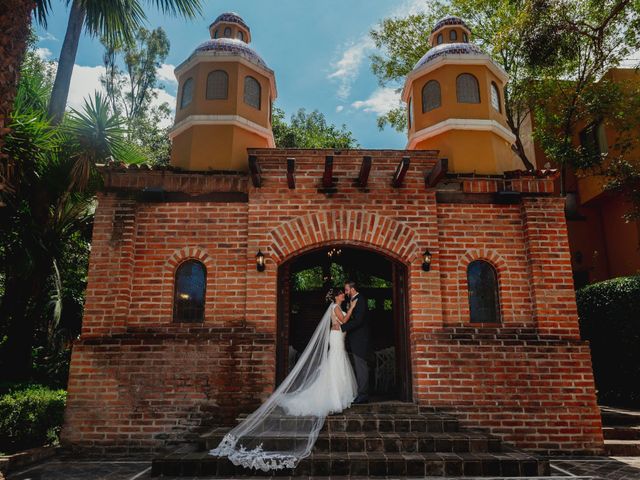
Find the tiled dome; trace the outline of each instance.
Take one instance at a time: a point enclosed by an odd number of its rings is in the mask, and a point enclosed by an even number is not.
[[[219,38],[206,41],[200,45],[195,49],[195,53],[204,51],[215,52],[222,56],[227,55],[243,57],[251,62],[264,68],[268,68],[266,63],[257,53],[241,40],[228,38]]]
[[[414,70],[417,69],[439,57],[450,55],[487,55],[477,46],[470,43],[446,43],[431,48],[415,65]]]
[[[460,25],[464,27],[470,31],[470,29],[466,23],[460,17],[454,16],[447,16],[437,21],[431,32],[433,33],[441,28],[445,26],[454,25]]]
[[[246,29],[246,30],[250,31],[249,26],[245,22],[237,13],[233,12],[227,12],[221,14],[214,20],[210,26],[210,29],[214,25],[218,23],[224,22],[229,23],[235,23],[240,25]]]

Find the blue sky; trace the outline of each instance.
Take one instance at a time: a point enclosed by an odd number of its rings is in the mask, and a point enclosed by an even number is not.
[[[361,145],[368,148],[405,148],[406,135],[389,129],[380,132],[376,125],[377,115],[391,107],[398,101],[393,89],[380,87],[370,70],[369,56],[374,50],[368,35],[369,30],[382,19],[390,15],[405,15],[420,8],[426,0],[204,0],[204,16],[191,21],[165,17],[150,9],[148,13],[150,29],[160,26],[166,31],[171,43],[171,50],[160,73],[166,93],[160,93],[160,99],[168,101],[174,107],[176,84],[171,70],[188,56],[198,44],[209,38],[208,25],[223,11],[235,11],[243,17],[252,29],[252,46],[276,73],[279,97],[277,103],[289,115],[300,107],[310,110],[318,109],[325,114],[330,122],[347,125]],[[71,105],[77,106],[82,98],[100,86],[98,80],[101,70],[103,49],[98,41],[85,35],[81,39],[69,100]],[[53,59],[57,58],[65,32],[68,12],[64,1],[54,0],[53,12],[47,30],[37,27],[41,55]]]

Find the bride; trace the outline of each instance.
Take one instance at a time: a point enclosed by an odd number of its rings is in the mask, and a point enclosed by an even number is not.
[[[328,414],[340,412],[351,405],[357,394],[356,379],[345,349],[345,334],[339,327],[351,318],[356,302],[352,302],[348,312],[342,311],[340,306],[346,297],[340,289],[330,289],[326,298],[330,304],[297,362],[289,374],[272,394],[260,407],[224,436],[218,447],[210,451],[211,455],[228,458],[235,465],[266,471],[295,467],[299,460],[309,455]]]

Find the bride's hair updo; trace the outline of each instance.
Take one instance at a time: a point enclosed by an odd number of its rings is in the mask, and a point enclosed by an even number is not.
[[[342,292],[342,290],[338,288],[333,287],[328,290],[328,291],[325,298],[327,303],[335,302],[336,297],[339,296]]]

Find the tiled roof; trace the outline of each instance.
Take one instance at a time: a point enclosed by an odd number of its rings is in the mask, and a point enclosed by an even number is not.
[[[438,45],[430,49],[415,65],[414,70],[442,56],[453,55],[485,55],[485,53],[477,46],[471,43],[447,43]]]
[[[459,25],[463,26],[470,31],[470,29],[466,23],[459,17],[455,16],[447,16],[437,21],[431,32],[432,33],[445,26],[452,25]]]
[[[228,38],[219,38],[206,41],[195,49],[195,52],[213,51],[223,55],[240,56],[264,68],[268,68],[266,63],[254,50],[241,40]]]
[[[240,25],[250,31],[249,26],[245,22],[237,13],[233,12],[225,12],[218,16],[210,26],[210,28],[216,24],[221,22],[230,23],[235,23]]]

